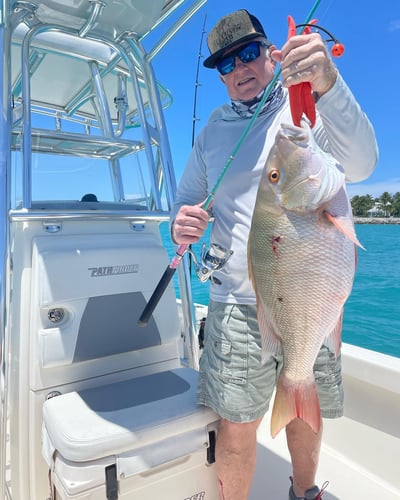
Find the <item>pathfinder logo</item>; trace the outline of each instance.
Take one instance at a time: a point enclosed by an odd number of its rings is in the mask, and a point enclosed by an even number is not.
[[[103,267],[99,267],[87,268],[91,272],[90,277],[98,277],[111,276],[123,274],[130,274],[139,272],[139,264],[128,264],[130,265],[107,266]]]

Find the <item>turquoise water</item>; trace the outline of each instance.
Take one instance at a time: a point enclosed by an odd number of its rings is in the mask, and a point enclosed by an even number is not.
[[[358,255],[358,264],[352,293],[345,306],[343,340],[348,343],[400,357],[400,225],[374,225],[362,224],[355,226],[359,239],[367,251],[359,250]]]
[[[359,250],[356,274],[352,293],[345,306],[343,329],[342,337],[345,342],[384,353],[400,357],[400,225],[381,225],[359,224],[356,227],[358,238],[367,251]],[[209,291],[208,283],[203,284],[194,276],[193,281],[193,295],[196,302],[207,304]],[[171,258],[174,251],[169,239],[167,224],[162,227],[163,240]],[[196,255],[200,254],[201,243],[194,246]],[[208,244],[208,240],[205,235],[204,241]]]

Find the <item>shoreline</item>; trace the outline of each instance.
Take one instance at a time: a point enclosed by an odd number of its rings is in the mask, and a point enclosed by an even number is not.
[[[398,217],[353,217],[354,223],[357,224],[400,224],[400,218]]]

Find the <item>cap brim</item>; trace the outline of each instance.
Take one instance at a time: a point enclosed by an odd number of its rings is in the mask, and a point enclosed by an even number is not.
[[[203,65],[208,68],[215,68],[218,61],[230,48],[234,47],[252,39],[256,38],[261,37],[265,38],[265,35],[261,33],[252,33],[248,35],[238,40],[237,40],[216,52],[204,60]]]

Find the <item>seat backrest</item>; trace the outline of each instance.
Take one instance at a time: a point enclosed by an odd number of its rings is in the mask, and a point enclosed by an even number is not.
[[[32,229],[21,236],[27,253],[31,248],[31,267],[29,292],[26,288],[19,293],[26,296],[21,302],[21,316],[28,313],[30,318],[26,340],[30,342],[31,390],[38,390],[53,386],[145,366],[158,365],[164,361],[179,363],[180,324],[174,289],[171,283],[163,295],[147,326],[138,326],[137,322],[147,302],[168,264],[168,255],[162,244],[156,222],[146,224],[143,231],[135,233],[126,222],[127,231],[117,231],[109,221],[88,228],[84,221],[64,224],[62,232],[55,234],[44,234],[40,224],[40,232]]]

